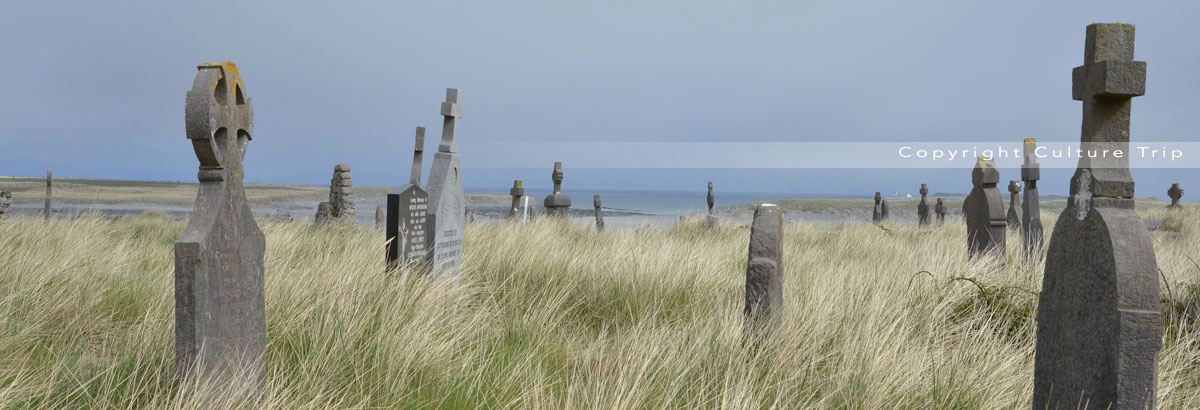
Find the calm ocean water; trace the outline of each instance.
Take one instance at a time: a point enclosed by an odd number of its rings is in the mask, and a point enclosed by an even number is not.
[[[592,210],[593,195],[600,194],[604,208],[649,214],[669,214],[688,213],[705,210],[707,206],[706,199],[707,191],[634,191],[592,190],[588,191],[567,190],[563,192],[572,198],[572,208],[587,210]],[[773,193],[754,193],[716,192],[716,207],[731,206],[763,201],[793,198],[869,198],[867,196]],[[463,188],[467,194],[508,195],[510,188]],[[552,191],[526,188],[526,195],[539,202]]]

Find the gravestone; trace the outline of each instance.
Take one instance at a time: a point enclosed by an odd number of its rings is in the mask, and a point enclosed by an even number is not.
[[[53,170],[47,170],[46,183],[46,192],[44,210],[44,218],[48,220],[50,218],[52,210],[52,190]]]
[[[1182,207],[1179,202],[1184,193],[1184,192],[1179,183],[1173,183],[1169,189],[1168,194],[1171,199],[1171,202],[1168,206],[1168,208],[1175,209],[1181,209]]]
[[[510,194],[512,199],[510,212],[509,215],[509,219],[516,219],[521,212],[519,208],[521,199],[524,196],[525,192],[523,188],[523,182],[520,180],[514,180],[513,186],[510,190]]]
[[[930,216],[929,207],[927,201],[927,197],[928,191],[927,184],[921,184],[920,192],[921,198],[917,208],[918,218],[918,226],[926,226],[930,225]]]
[[[885,198],[880,201],[881,216],[881,220],[885,220],[889,219],[890,215],[889,206],[888,202]]]
[[[356,209],[349,164],[341,163],[335,166],[333,176],[330,187],[330,196],[331,214],[334,221],[346,223],[357,223]]]
[[[773,332],[781,325],[783,280],[784,271],[782,250],[783,226],[782,212],[776,204],[765,203],[758,206],[754,213],[751,228],[745,288],[744,329],[743,334],[744,340],[755,340]]]
[[[1135,210],[1134,187],[1127,156],[1084,156],[1079,158],[1067,205],[1058,219],[1047,250],[1042,290],[1039,296],[1035,358],[1033,408],[1075,408],[1086,402],[1088,408],[1156,409],[1158,352],[1163,338],[1163,317],[1160,311],[1159,274],[1150,234]],[[1087,26],[1084,64],[1073,71],[1072,98],[1083,101],[1081,149],[1119,149],[1129,153],[1131,98],[1145,94],[1146,63],[1133,60],[1135,31],[1132,24],[1092,24]]]
[[[972,173],[972,182],[974,187],[966,198],[964,219],[966,219],[967,228],[969,257],[974,257],[987,252],[994,252],[1003,257],[1005,250],[1005,233],[1007,222],[1005,216],[1002,198],[997,186],[999,179],[999,171],[990,157],[979,157]]]
[[[393,269],[403,264],[427,263],[427,245],[430,241],[428,221],[429,197],[426,191],[420,187],[425,139],[425,127],[417,127],[415,135],[415,145],[409,183],[386,195],[385,217],[386,269]]]
[[[936,202],[935,208],[935,212],[937,215],[937,225],[940,226],[944,225],[945,220],[945,216],[947,212],[947,209],[943,198],[938,198]]]
[[[710,229],[717,229],[720,223],[719,219],[720,218],[713,214],[713,210],[715,202],[715,197],[713,189],[713,183],[708,181],[707,206],[708,204],[706,219],[707,224]]]
[[[1027,138],[1024,144],[1024,161],[1021,172],[1024,189],[1024,193],[1022,205],[1021,228],[1022,232],[1025,257],[1040,256],[1044,240],[1043,227],[1040,217],[1040,200],[1037,186],[1037,182],[1040,178],[1040,166],[1037,162],[1036,149],[1036,140],[1032,138]]]
[[[328,202],[320,202],[317,207],[316,213],[314,219],[314,224],[320,225],[325,224],[331,223],[334,221],[332,211],[332,205]]]
[[[0,219],[8,218],[9,209],[11,205],[11,191],[5,190],[0,192]]]
[[[253,107],[236,66],[230,62],[200,65],[191,90],[187,93],[185,110],[186,132],[200,164],[198,173],[199,187],[195,206],[185,229],[175,244],[175,362],[178,375],[197,375],[215,380],[231,380],[235,374],[263,383],[265,371],[264,360],[265,346],[264,263],[265,239],[254,219],[246,199],[243,184],[244,173],[242,163],[249,143],[253,137]]]
[[[524,196],[522,200],[523,204],[522,208],[522,212],[521,223],[523,224],[528,223],[531,215],[530,212],[530,197]]]
[[[377,206],[375,214],[375,228],[384,228],[386,225],[386,206]]]
[[[598,230],[603,231],[604,229],[604,221],[601,209],[601,202],[600,197],[597,193],[594,197],[594,207],[595,211],[596,225]]]
[[[1011,180],[1007,190],[1010,192],[1010,202],[1006,216],[1006,222],[1009,229],[1021,229],[1021,219],[1017,211],[1019,203],[1021,187],[1019,182],[1015,180]]]
[[[446,91],[446,101],[442,102],[440,111],[443,118],[442,135],[438,150],[435,154],[430,177],[427,185],[428,199],[428,226],[427,231],[429,236],[427,253],[429,262],[428,269],[434,276],[443,274],[454,275],[461,271],[463,244],[463,234],[466,210],[462,185],[461,162],[457,149],[456,132],[457,120],[463,115],[463,108],[459,103],[460,91],[449,87]]]
[[[882,221],[883,213],[882,214],[881,193],[876,191],[874,198],[874,204],[872,216],[872,222],[877,223]]]
[[[544,202],[544,207],[546,208],[547,216],[562,218],[568,216],[571,203],[570,197],[561,192],[561,184],[563,180],[562,162],[555,162],[552,178],[554,183],[553,193],[545,197]]]

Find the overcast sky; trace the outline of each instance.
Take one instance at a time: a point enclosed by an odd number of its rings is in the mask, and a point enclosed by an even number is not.
[[[722,161],[689,151],[703,141],[1019,141],[1030,136],[1047,141],[1079,141],[1081,103],[1071,100],[1071,69],[1082,63],[1085,26],[1093,21],[1137,24],[1137,59],[1149,62],[1147,94],[1133,101],[1134,141],[1200,141],[1200,74],[1200,2],[1070,1],[902,1],[484,1],[472,2],[130,1],[74,2],[7,0],[0,15],[5,97],[0,99],[0,175],[42,175],[50,167],[60,176],[194,181],[198,163],[184,134],[183,105],[199,62],[231,60],[238,64],[255,107],[255,134],[246,159],[247,181],[326,184],[336,163],[349,162],[357,185],[397,185],[407,182],[414,126],[428,126],[427,154],[435,151],[442,127],[438,109],[447,87],[461,88],[464,113],[458,130],[466,187],[500,187],[522,178],[529,187],[549,186],[553,157],[538,142],[681,141],[679,156],[697,155],[701,163]],[[709,179],[730,192],[857,193],[915,190],[923,181],[934,191],[964,192],[970,189],[969,172],[941,169],[877,170],[743,169],[578,169],[566,163],[566,188],[702,190]],[[1163,197],[1170,182],[1196,180],[1196,169],[1137,170],[1138,194]],[[529,169],[496,169],[483,144],[510,143],[528,149]],[[1044,173],[1043,192],[1065,193],[1071,170]],[[1005,169],[1001,179],[1019,179],[1016,169]]]

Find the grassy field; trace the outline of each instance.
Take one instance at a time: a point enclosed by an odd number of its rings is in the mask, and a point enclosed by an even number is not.
[[[430,280],[421,275],[383,273],[382,232],[369,228],[260,222],[266,234],[267,384],[261,395],[201,394],[202,389],[173,383],[173,244],[185,224],[157,213],[116,220],[12,218],[0,224],[0,408],[602,408],[973,409],[1028,408],[1031,399],[1036,300],[1044,264],[1017,258],[1019,242],[1011,232],[1006,265],[995,259],[966,260],[963,224],[920,230],[902,226],[790,224],[785,228],[785,318],[778,334],[755,350],[741,347],[744,278],[749,227],[729,224],[711,232],[695,222],[672,228],[598,232],[542,219],[531,224],[467,225],[463,275],[457,280]],[[1200,408],[1200,324],[1200,266],[1196,265],[1200,209],[1191,208],[1172,215],[1157,207],[1140,211],[1149,219],[1166,219],[1173,232],[1153,232],[1155,249],[1164,278],[1162,309],[1168,320],[1160,363],[1159,404],[1170,409]],[[1056,215],[1045,213],[1048,231]]]

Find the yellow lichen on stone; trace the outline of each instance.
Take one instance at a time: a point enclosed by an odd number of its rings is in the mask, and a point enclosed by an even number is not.
[[[221,68],[229,80],[235,85],[244,88],[237,65],[229,60],[224,62],[208,62],[200,64],[198,68]],[[214,83],[213,88],[215,89],[219,84]]]

